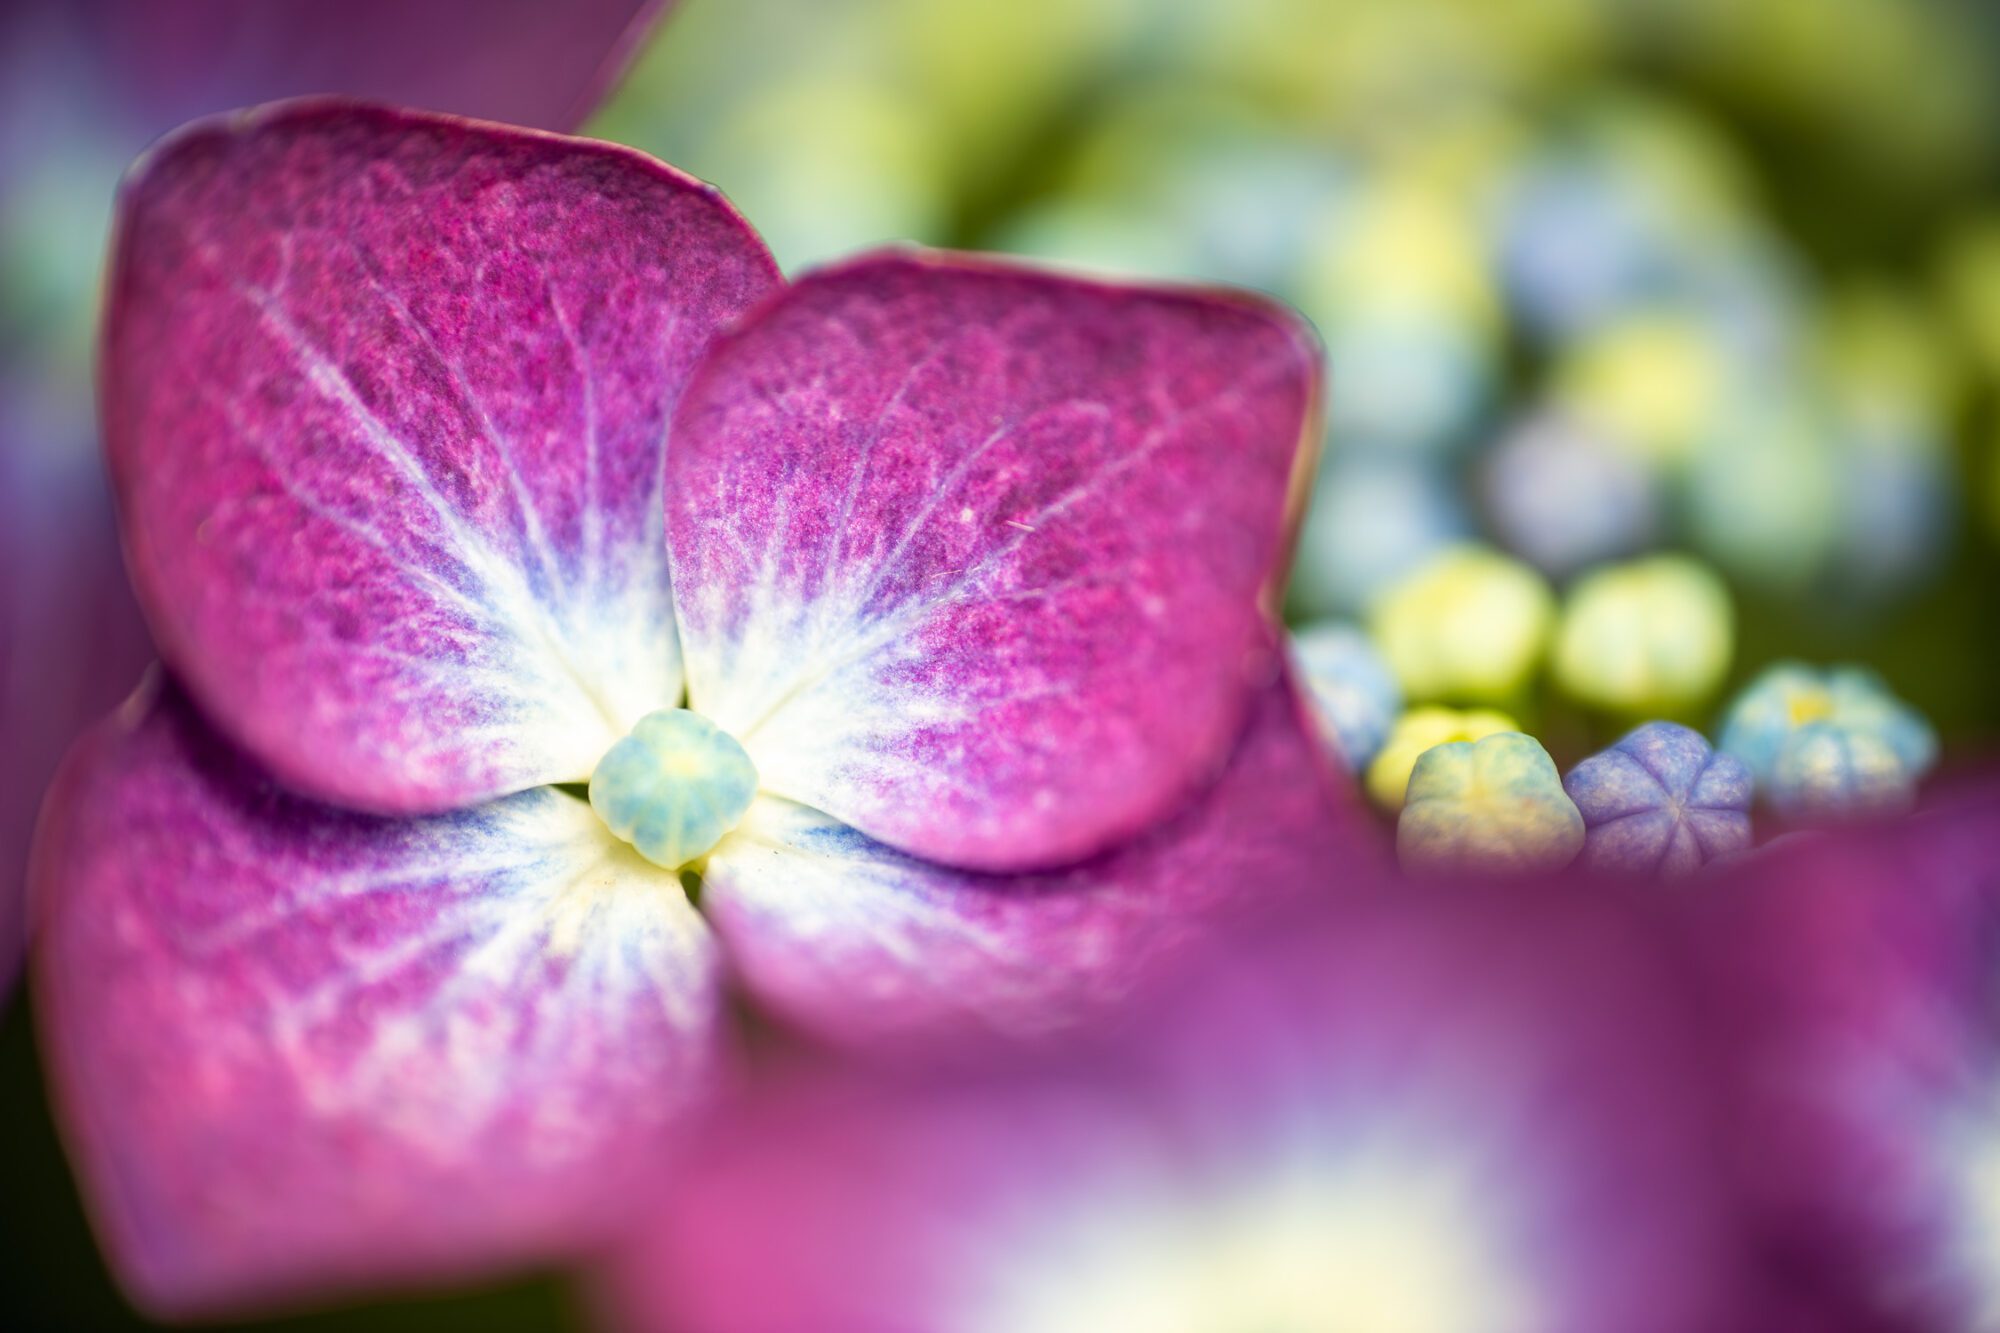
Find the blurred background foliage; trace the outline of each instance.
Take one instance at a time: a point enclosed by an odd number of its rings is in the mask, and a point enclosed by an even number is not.
[[[1314,320],[1330,348],[1332,400],[1322,471],[1294,580],[1294,616],[1358,618],[1439,553],[1469,538],[1513,554],[1563,591],[1594,566],[1648,552],[1679,551],[1722,576],[1736,610],[1729,688],[1778,657],[1866,661],[1932,717],[1959,763],[2000,734],[1993,651],[2000,590],[2000,7],[1978,0],[687,0],[588,131],[646,149],[724,188],[793,270],[891,240],[1008,251],[1098,271],[1244,283],[1291,301]],[[35,1086],[24,1006],[13,1005],[0,1034],[12,1152],[6,1194],[7,1328],[135,1326],[93,1253]],[[273,1329],[576,1327],[576,1303],[548,1280],[462,1298],[310,1316]],[[1565,763],[1624,726],[1535,678],[1499,693]],[[49,306],[50,329],[71,330],[75,284],[18,285],[89,265],[90,258],[7,255],[8,303]],[[54,210],[91,181],[81,164],[34,197]],[[73,250],[78,231],[58,226],[8,231]]]

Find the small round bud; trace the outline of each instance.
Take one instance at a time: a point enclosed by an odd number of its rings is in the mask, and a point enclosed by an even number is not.
[[[1714,858],[1749,847],[1753,833],[1749,815],[1752,787],[1749,770],[1733,756],[1716,753],[1698,732],[1670,722],[1651,722],[1632,731],[1611,747],[1579,763],[1564,780],[1564,787],[1581,812],[1587,830],[1582,862],[1593,870],[1664,877],[1687,875]]]
[[[1408,871],[1469,871],[1504,874],[1529,874],[1557,870],[1571,862],[1585,842],[1584,818],[1566,793],[1552,759],[1536,740],[1518,732],[1501,732],[1475,742],[1456,742],[1434,747],[1419,757],[1412,773],[1397,830],[1397,855]]]
[[[1682,556],[1659,556],[1598,570],[1582,579],[1570,593],[1557,634],[1553,660],[1555,678],[1569,694],[1581,701],[1630,716],[1684,710],[1708,700],[1727,672],[1733,651],[1733,615],[1727,589],[1706,566]]]
[[[741,743],[708,720],[684,708],[650,713],[604,754],[589,782],[589,802],[613,833],[629,843],[647,860],[674,871],[706,855],[742,818],[757,791],[758,772]]]
[[[1827,823],[1903,813],[1914,803],[1915,779],[1884,736],[1871,729],[1822,720],[1801,725],[1786,740],[1776,756],[1768,795],[1772,805],[1787,821],[1799,823]]]
[[[1370,795],[1382,808],[1393,811],[1402,807],[1412,771],[1420,755],[1433,747],[1452,742],[1474,741],[1493,734],[1518,730],[1518,724],[1509,715],[1493,710],[1462,711],[1432,706],[1410,710],[1397,720],[1388,737],[1367,770],[1365,785]]]
[[[1293,636],[1293,653],[1320,725],[1351,772],[1364,769],[1381,748],[1402,705],[1401,691],[1394,677],[1366,635],[1353,626],[1337,622],[1322,622],[1301,628]]]

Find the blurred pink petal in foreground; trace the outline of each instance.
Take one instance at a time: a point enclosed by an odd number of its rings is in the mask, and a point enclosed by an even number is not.
[[[20,877],[40,795],[65,745],[134,687],[151,651],[125,585],[98,456],[87,355],[99,262],[118,174],[154,137],[195,116],[292,95],[343,92],[562,131],[581,123],[666,5],[660,0],[355,0],[330,5],[255,1],[25,0],[0,13],[0,329],[0,605],[0,961],[0,987],[12,979],[23,931]]]
[[[1702,885],[1695,918],[1718,1012],[1726,1019],[1737,1159],[1761,1238],[1783,1286],[1826,1293],[1859,1333],[1971,1333],[2000,1326],[2000,781],[1942,790],[1920,814],[1870,829],[1786,837]]]
[[[1162,985],[1105,1038],[1025,1070],[1015,1061],[984,1069],[961,1050],[928,1074],[781,1071],[694,1145],[680,1174],[661,1186],[655,1225],[614,1262],[607,1303],[623,1326],[644,1333],[879,1332],[1202,1333],[1221,1328],[1394,1330],[1399,1333],[1682,1333],[1730,1329],[1738,1278],[1714,1136],[1713,1096],[1683,977],[1604,885],[1385,886],[1380,895],[1336,899]]]
[[[103,367],[106,439],[134,581],[172,682],[137,697],[75,748],[49,799],[35,856],[37,994],[59,1110],[114,1267],[147,1306],[181,1315],[389,1281],[461,1275],[592,1246],[635,1197],[629,1182],[727,1072],[723,977],[802,1029],[863,1045],[968,1033],[1040,1036],[1116,1004],[1140,974],[1216,926],[1326,891],[1373,863],[1282,665],[1272,614],[1315,424],[1319,355],[1302,320],[1234,293],[1106,286],[977,258],[908,252],[864,257],[783,287],[760,240],[714,191],[629,149],[348,102],[294,102],[188,127],[156,149],[122,195]],[[730,815],[671,858],[632,831],[714,797],[687,753],[645,759],[630,790],[602,762],[661,719],[697,721],[743,756]]]

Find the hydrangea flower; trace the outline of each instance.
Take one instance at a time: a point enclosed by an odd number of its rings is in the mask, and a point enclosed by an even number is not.
[[[1546,583],[1530,566],[1487,548],[1466,544],[1441,552],[1384,592],[1370,611],[1368,625],[1408,697],[1421,701],[1500,702],[1522,691],[1541,661],[1554,613],[1554,601]]]
[[[1650,939],[1601,895],[1401,886],[1377,897],[1328,899],[1328,910],[1151,992],[1117,1042],[1064,1053],[1038,1068],[906,1074],[892,1083],[794,1072],[706,1137],[684,1173],[654,1190],[661,1216],[616,1263],[606,1302],[633,1333],[917,1329],[938,1333],[1208,1333],[1220,1329],[1348,1329],[1384,1333],[1666,1333],[1735,1327],[1728,1232],[1707,1127],[1713,1093],[1675,980]]]
[[[2000,787],[1987,782],[1947,794],[1914,816],[1862,829],[1792,834],[1735,863],[1690,900],[1716,1007],[1730,1016],[1726,1055],[1735,1163],[1765,1250],[1784,1256],[1793,1285],[1822,1291],[1824,1303],[1849,1315],[1839,1326],[1977,1333],[2000,1319],[2000,1039],[1994,1024],[1993,980],[2000,955]]]
[[[36,973],[56,1096],[115,1266],[151,1307],[182,1312],[314,1286],[469,1270],[588,1244],[627,1202],[633,1165],[724,1072],[724,972],[772,1013],[836,1040],[894,1039],[943,1028],[1041,1032],[1118,993],[1133,968],[1227,914],[1303,892],[1343,860],[1315,736],[1284,678],[1271,614],[1315,409],[1319,355],[1302,321],[1248,297],[1096,286],[978,259],[889,252],[782,285],[764,247],[715,192],[630,150],[412,113],[308,102],[189,128],[155,151],[124,193],[103,360],[105,430],[136,587],[175,682],[141,694],[77,748],[51,796],[35,863],[47,920]]]
[[[1493,710],[1456,710],[1432,705],[1409,710],[1399,718],[1367,771],[1365,783],[1369,796],[1385,810],[1401,810],[1412,772],[1419,757],[1432,748],[1446,743],[1475,741],[1496,733],[1519,731],[1518,725],[1510,715]]]
[[[1629,716],[1686,710],[1704,703],[1719,686],[1730,665],[1734,643],[1733,614],[1728,592],[1719,578],[1698,560],[1665,554],[1597,570],[1583,577],[1569,592],[1555,636],[1552,662],[1555,679],[1577,700]]]
[[[1400,687],[1366,634],[1353,625],[1329,621],[1303,626],[1292,634],[1292,656],[1318,717],[1346,767],[1353,772],[1364,771],[1382,747],[1403,705]]]
[[[1402,864],[1411,871],[1531,874],[1560,869],[1574,859],[1586,839],[1583,818],[1566,792],[1552,759],[1537,741],[1521,733],[1507,730],[1473,741],[1448,742],[1426,751],[1415,762],[1397,827],[1397,851]]]
[[[67,744],[132,689],[153,652],[126,583],[102,472],[90,396],[90,326],[117,174],[148,142],[193,116],[303,92],[350,93],[563,131],[578,124],[665,4],[658,0],[584,0],[555,7],[540,0],[347,0],[334,6],[219,0],[163,5],[146,0],[13,0],[0,9],[0,123],[34,130],[0,135],[0,341],[7,349],[0,385],[0,596],[0,832],[0,983],[10,984],[22,943],[21,890],[30,833],[43,792]]]
[[[1586,832],[1581,862],[1592,870],[1671,877],[1689,874],[1715,858],[1747,848],[1751,842],[1751,779],[1747,768],[1732,755],[1715,752],[1698,732],[1671,722],[1651,722],[1633,730],[1613,746],[1578,763],[1562,784],[1582,815]]]
[[[1929,770],[1936,757],[1936,735],[1921,715],[1891,693],[1876,673],[1854,665],[1820,669],[1789,661],[1773,664],[1739,694],[1726,715],[1719,746],[1745,762],[1762,792],[1771,793],[1786,749],[1796,744],[1807,726],[1822,723],[1841,732],[1865,733],[1882,742],[1912,782]],[[1823,751],[1827,738],[1824,729],[1805,737],[1810,752]],[[1807,756],[1794,755],[1793,768],[1809,768]]]

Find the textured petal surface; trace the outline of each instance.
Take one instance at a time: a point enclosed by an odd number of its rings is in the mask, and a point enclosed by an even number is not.
[[[594,0],[555,6],[543,0],[364,0],[336,5],[268,4],[261,0],[194,0],[165,6],[146,0],[18,0],[0,8],[0,273],[8,298],[0,315],[9,379],[0,389],[0,641],[0,930],[0,987],[17,959],[27,842],[43,789],[71,740],[130,692],[154,654],[129,588],[113,527],[91,393],[89,334],[117,174],[150,140],[191,117],[301,93],[344,93],[552,129],[571,129],[664,6],[639,0]]]
[[[668,529],[693,707],[744,740],[769,790],[824,811],[914,854],[990,870],[1053,864],[1098,850],[1157,817],[1223,762],[1275,648],[1271,618],[1316,388],[1318,354],[1303,323],[1275,308],[1228,296],[1114,288],[969,259],[889,253],[805,278],[719,349],[682,403],[669,456]]]
[[[1982,785],[1946,793],[1917,815],[1864,830],[1790,835],[1739,861],[1688,900],[1728,1033],[1736,1156],[1765,1246],[1799,1290],[1821,1290],[1861,1328],[1889,1333],[1968,1333],[2000,1326],[2000,1028],[1993,1005],[1994,977],[2000,969],[2000,783],[1989,773]]]
[[[897,1038],[959,1028],[1029,1034],[1069,1024],[1125,990],[1143,969],[1228,919],[1341,888],[1368,875],[1381,853],[1343,790],[1331,792],[1315,737],[1287,684],[1266,692],[1227,772],[1193,806],[1132,844],[1066,871],[1012,876],[956,871],[907,857],[814,810],[765,797],[742,828],[719,846],[709,863],[702,904],[753,994],[803,1027],[852,1039]]]
[[[583,1245],[622,1208],[619,1173],[709,1090],[718,1074],[719,971],[711,939],[676,882],[614,841],[584,803],[546,788],[450,816],[410,820],[354,816],[287,797],[214,735],[178,697],[145,691],[79,746],[56,783],[36,853],[35,888],[46,915],[34,979],[59,1115],[113,1265],[136,1297],[153,1310],[182,1313],[278,1299],[309,1291],[478,1270]]]
[[[776,281],[762,245],[711,190],[626,150],[411,114],[327,104],[294,104],[188,129],[156,151],[127,189],[110,299],[103,382],[107,438],[136,585],[162,651],[212,718],[296,788],[363,808],[397,812],[442,809],[546,781],[580,780],[640,715],[677,702],[680,680],[660,527],[660,460],[668,412],[715,331]]]
[[[1607,894],[1396,886],[1383,894],[1322,900],[1323,913],[1153,992],[1109,1035],[1040,1069],[913,1074],[862,1085],[852,1064],[835,1079],[779,1082],[747,1110],[734,1110],[660,1200],[663,1217],[619,1263],[611,1291],[630,1329],[656,1333],[753,1333],[806,1328],[833,1333],[1213,1333],[1220,1329],[1337,1329],[1371,1333],[1674,1333],[1743,1328],[1727,1316],[1732,1264],[1710,1115],[1713,1094],[1677,977]]]

